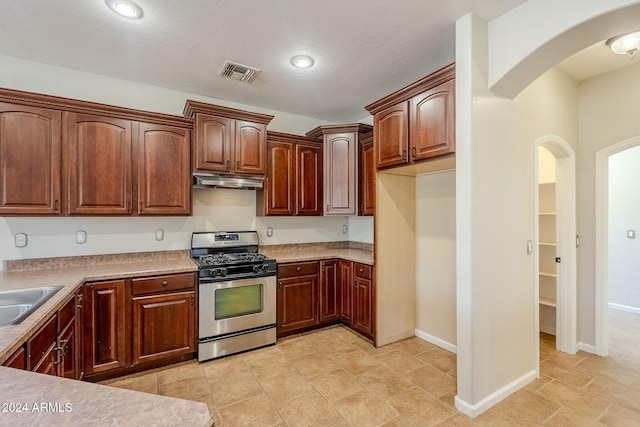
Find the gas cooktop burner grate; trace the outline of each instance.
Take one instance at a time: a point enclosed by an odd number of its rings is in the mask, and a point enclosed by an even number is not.
[[[240,263],[248,263],[261,262],[267,259],[267,257],[258,253],[252,253],[245,252],[241,253],[220,253],[203,255],[199,257],[199,261],[204,265],[222,265]]]

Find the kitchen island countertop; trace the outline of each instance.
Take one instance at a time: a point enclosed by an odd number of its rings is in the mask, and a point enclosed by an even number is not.
[[[170,426],[185,425],[197,427],[205,427],[214,425],[207,404],[128,390],[4,367],[0,367],[0,395],[2,399],[0,410],[0,425],[21,426],[47,425],[82,426],[95,425],[140,426],[145,425]]]

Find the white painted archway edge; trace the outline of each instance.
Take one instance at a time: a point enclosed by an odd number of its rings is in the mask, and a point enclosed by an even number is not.
[[[636,136],[617,143],[596,152],[596,180],[595,211],[596,215],[595,264],[595,353],[602,356],[608,355],[608,230],[609,204],[609,157],[624,150],[640,145],[640,136]]]
[[[535,212],[539,208],[538,187],[538,148],[542,146],[549,150],[556,159],[556,238],[557,242],[556,253],[562,259],[557,269],[558,283],[562,285],[557,288],[557,305],[556,346],[557,350],[575,355],[577,348],[577,287],[576,224],[576,164],[575,153],[570,144],[561,137],[553,135],[547,135],[537,139],[534,144],[535,174]],[[536,248],[534,261],[536,274],[539,269],[539,252]],[[539,313],[538,298],[536,298],[536,328],[539,328]],[[534,226],[535,236],[539,241],[539,226],[536,215],[536,221]],[[536,276],[535,285],[535,293],[539,296],[539,282]],[[539,352],[539,339],[536,346]]]

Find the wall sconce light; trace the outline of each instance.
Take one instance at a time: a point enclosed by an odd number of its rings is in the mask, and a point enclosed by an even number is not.
[[[640,48],[640,31],[636,31],[634,32],[628,33],[611,38],[606,41],[606,43],[614,53],[624,55],[628,55],[629,59],[633,59],[636,53]]]

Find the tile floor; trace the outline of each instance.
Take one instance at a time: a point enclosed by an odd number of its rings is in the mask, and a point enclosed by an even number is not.
[[[604,358],[582,352],[572,355],[555,351],[554,337],[543,334],[541,338],[541,378],[503,401],[473,420],[457,412],[453,405],[456,388],[456,355],[415,337],[377,349],[345,327],[334,327],[279,341],[275,346],[204,363],[192,361],[136,375],[105,381],[107,385],[199,401],[207,403],[217,426],[233,427],[240,426],[341,426],[537,426],[640,426],[640,315],[613,310],[610,314],[610,357]]]

